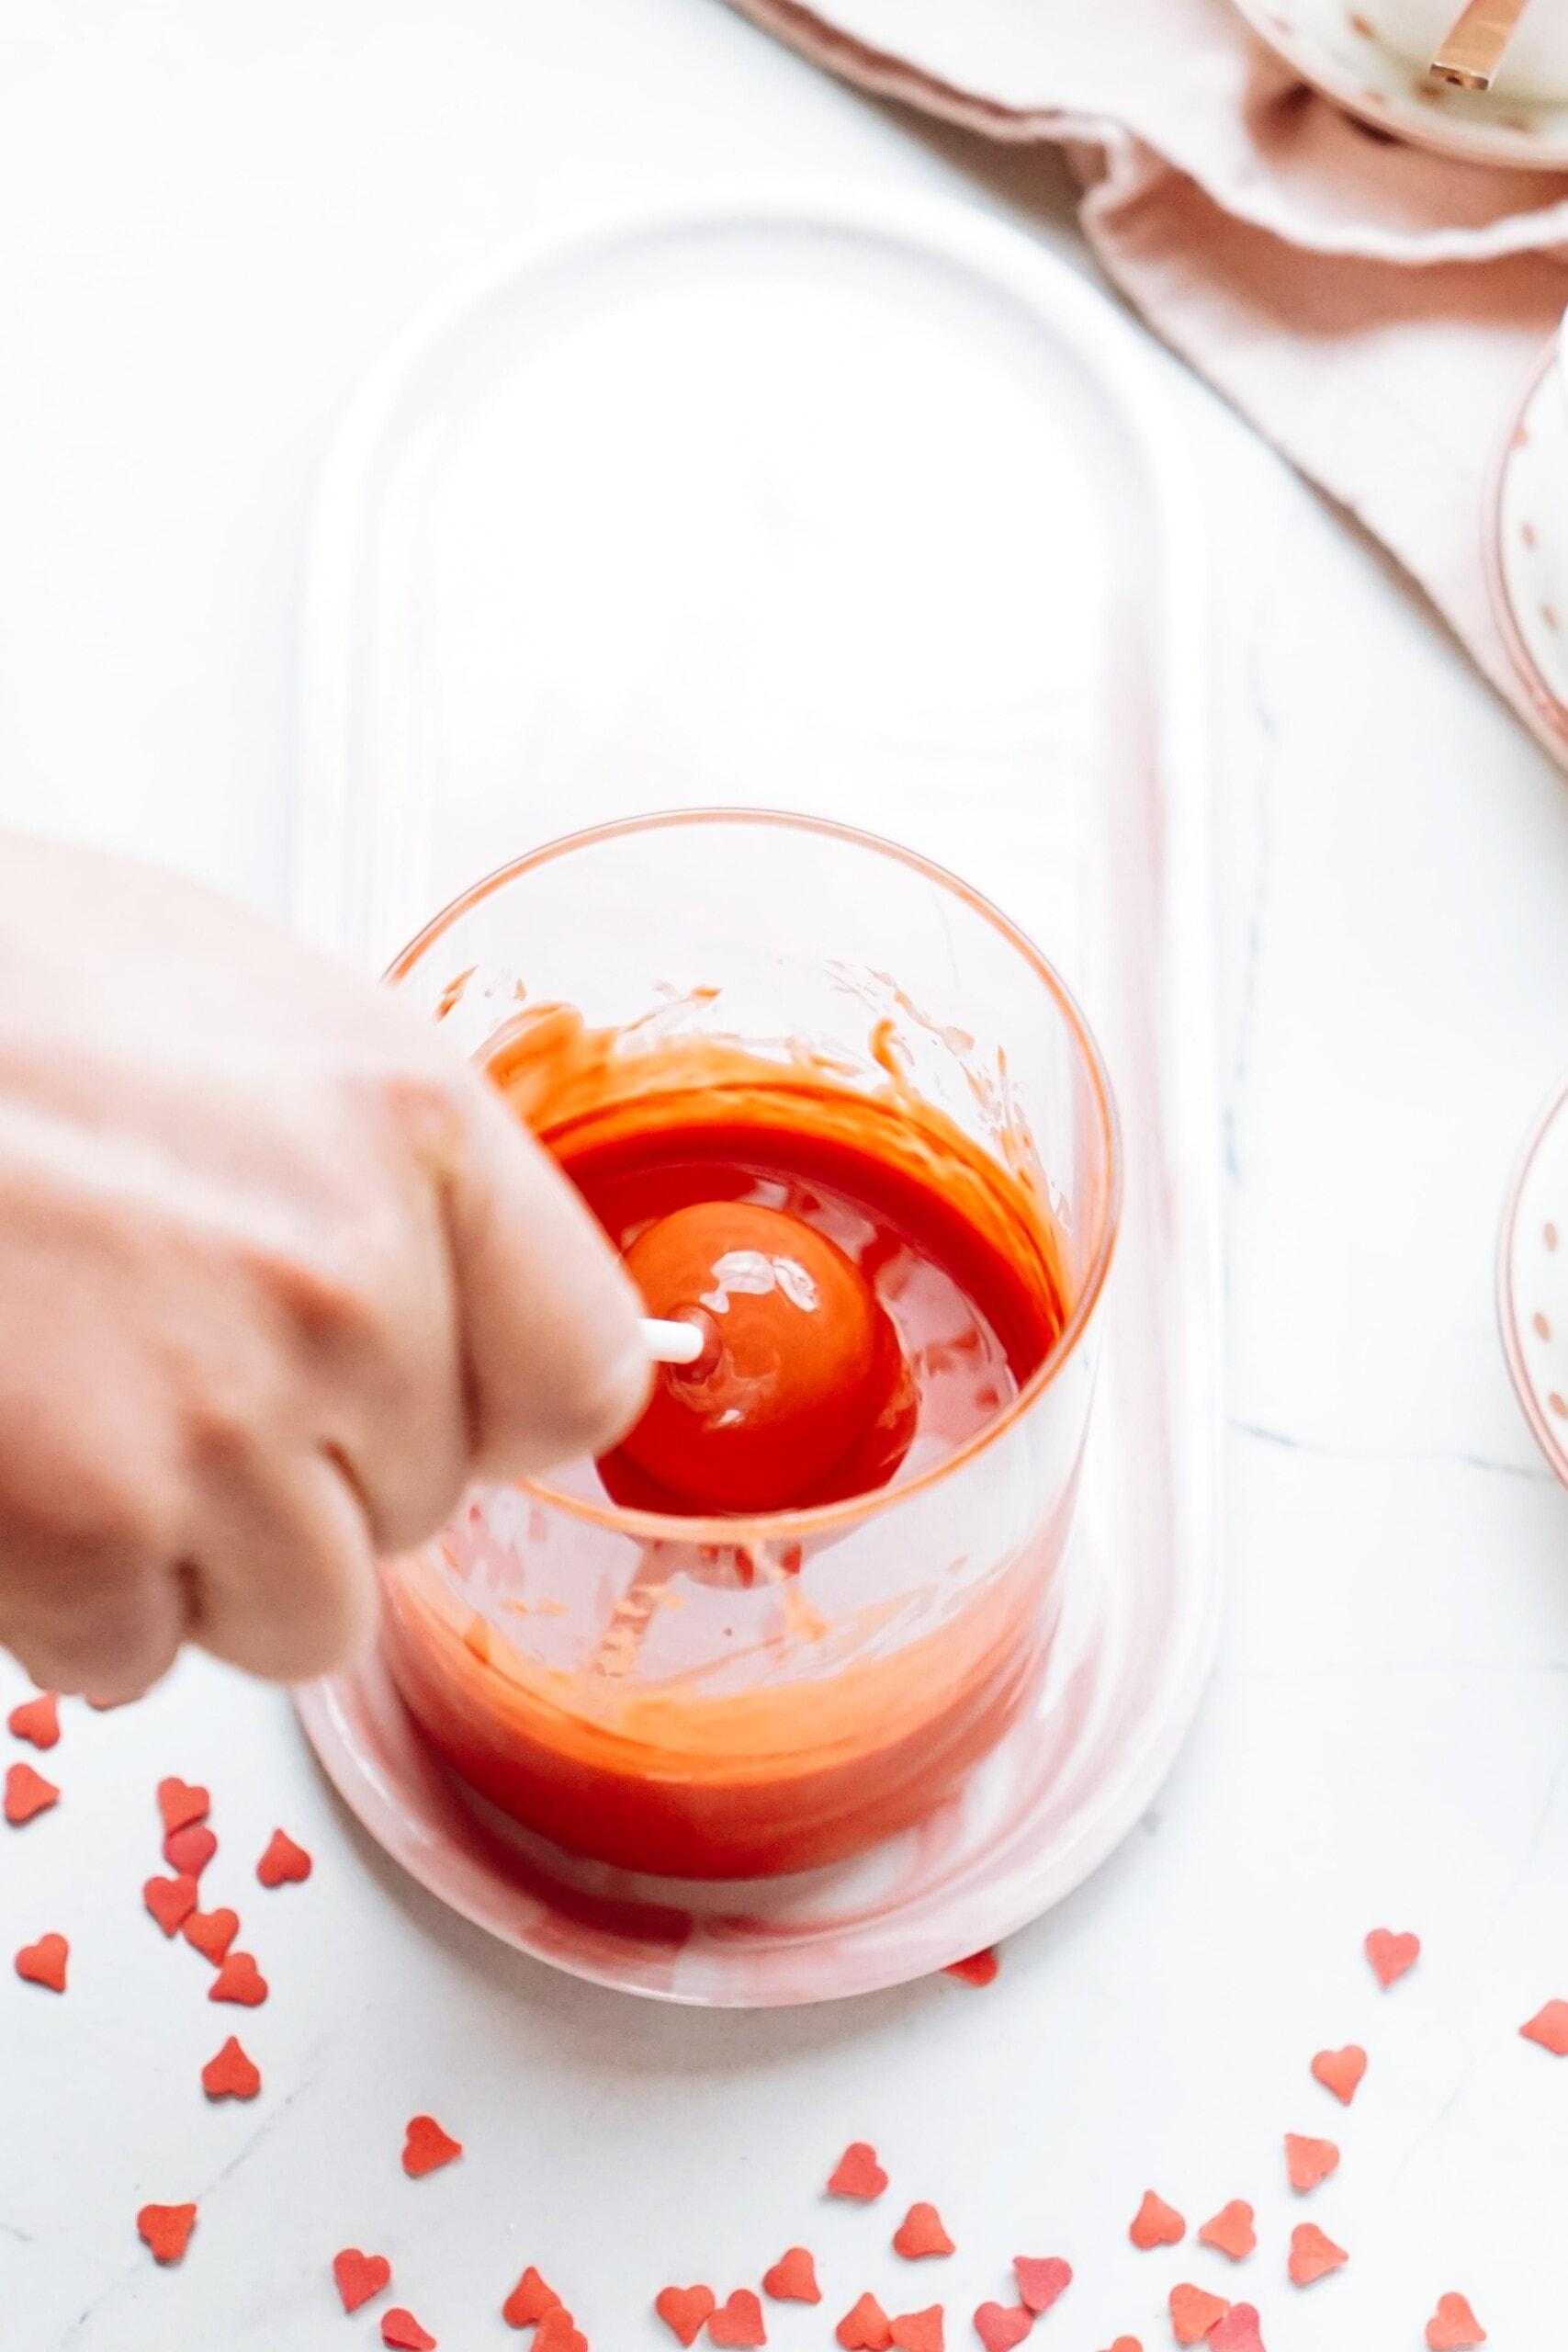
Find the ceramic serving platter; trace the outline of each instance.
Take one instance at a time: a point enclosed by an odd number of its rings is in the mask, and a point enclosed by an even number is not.
[[[1487,574],[1495,615],[1514,666],[1545,729],[1562,752],[1568,744],[1568,416],[1559,349],[1554,342],[1533,369],[1514,414],[1509,418],[1494,469],[1484,521]]]
[[[641,1881],[565,1858],[488,1815],[429,1756],[378,1663],[302,1693],[301,1716],[329,1774],[374,1836],[432,1893],[523,1950],[594,1981],[685,2003],[762,2007],[869,1991],[940,1968],[1010,1933],[1074,1889],[1138,1820],[1176,1758],[1211,1662],[1219,1589],[1216,1181],[1201,694],[1203,597],[1191,483],[1133,332],[1088,285],[1024,238],[969,208],[780,192],[594,222],[527,248],[452,291],[377,367],[344,424],[321,492],[309,569],[297,912],[314,937],[375,967],[473,878],[550,836],[652,807],[746,803],[811,810],[894,836],[960,871],[1034,934],[1077,991],[1109,1056],[1126,1133],[1127,1201],[1063,1623],[1038,1704],[959,1795],[916,1831],[855,1863],[805,1878],[712,1889]]]
[[[1481,93],[1434,79],[1427,70],[1432,50],[1460,12],[1460,0],[1235,0],[1259,35],[1303,76],[1355,116],[1409,142],[1471,161],[1540,170],[1568,170],[1568,33],[1560,0],[1535,0],[1535,25],[1527,20],[1491,90]]]
[[[1560,1481],[1568,1486],[1568,1086],[1562,1086],[1537,1124],[1522,1156],[1506,1207],[1499,1246],[1498,1280],[1499,1318],[1505,1351],[1518,1398],[1544,1455]]]

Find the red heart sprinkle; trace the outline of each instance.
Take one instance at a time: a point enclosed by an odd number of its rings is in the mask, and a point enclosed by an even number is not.
[[[796,2246],[788,2249],[764,2275],[762,2284],[767,2294],[774,2300],[818,2303],[823,2299],[817,2278],[813,2256],[806,2248]]]
[[[275,1888],[286,1883],[302,1883],[310,1878],[313,1865],[310,1855],[280,1829],[276,1829],[256,1867],[256,1877],[264,1887]]]
[[[191,1824],[164,1837],[162,1851],[164,1860],[172,1870],[197,1879],[217,1850],[218,1841],[214,1833],[204,1824]]]
[[[389,2284],[392,2273],[389,2261],[382,2256],[367,2256],[355,2248],[345,2248],[333,2256],[332,2268],[345,2313],[352,2313],[381,2291]]]
[[[893,2236],[892,2244],[896,2252],[908,2260],[950,2256],[955,2251],[954,2243],[946,2232],[936,2208],[929,2202],[918,2202],[912,2205]]]
[[[1072,2281],[1073,2272],[1070,2264],[1059,2257],[1036,2258],[1015,2257],[1014,2266],[1021,2303],[1032,2313],[1038,2315],[1046,2312]]]
[[[987,2301],[977,2308],[974,2315],[974,2326],[987,2352],[1010,2352],[1028,2335],[1033,2324],[1032,2315],[1022,2306],[1004,2307],[994,2301]]]
[[[892,2341],[890,2321],[875,2297],[867,2291],[840,2322],[835,2332],[837,2343],[848,2352],[890,2352]]]
[[[15,1957],[16,1973],[25,1981],[37,1984],[60,1995],[66,1989],[66,1968],[69,1953],[68,1939],[57,1933],[48,1933],[34,1944],[23,1947]]]
[[[1520,2035],[1537,2043],[1559,2057],[1568,2055],[1568,2002],[1552,1998],[1533,2018],[1519,2029]]]
[[[919,2312],[895,2316],[891,2322],[891,2344],[896,2352],[945,2352],[945,2343],[942,2305],[936,2304]]]
[[[672,2286],[662,2289],[655,2299],[655,2311],[682,2346],[688,2347],[694,2344],[705,2321],[716,2307],[716,2298],[709,2287],[699,2284],[684,2289]]]
[[[1301,2195],[1311,2191],[1337,2168],[1340,2161],[1340,2153],[1337,2145],[1329,2141],[1286,2133],[1284,2143],[1289,2179],[1292,2189]]]
[[[587,2338],[577,2329],[571,2314],[558,2302],[542,2314],[534,2341],[533,2352],[589,2352]]]
[[[757,2296],[749,2290],[738,2289],[731,2293],[727,2302],[715,2308],[707,2320],[708,2337],[713,2345],[729,2347],[754,2347],[765,2345],[766,2334],[761,2304]]]
[[[181,2261],[196,2222],[197,2210],[195,2201],[173,2206],[149,2204],[141,2209],[136,2217],[137,2231],[161,2265],[171,2265]]]
[[[171,1878],[154,1876],[145,1882],[142,1892],[145,1907],[154,1918],[166,1938],[172,1938],[195,1910],[199,1898],[197,1882],[193,1877],[183,1875]]]
[[[251,2007],[258,2007],[267,1999],[268,1985],[250,1953],[230,1951],[223,1960],[210,1986],[208,1997],[212,2001],[231,2003]]]
[[[1358,2045],[1348,2045],[1337,2051],[1321,2051],[1312,2060],[1311,2072],[1344,2106],[1348,2107],[1367,2070],[1367,2052]]]
[[[1217,2324],[1209,2338],[1210,2352],[1267,2352],[1261,2338],[1259,2315],[1256,2307],[1247,2303],[1235,2304],[1223,2321]]]
[[[1183,2216],[1151,2189],[1145,2193],[1139,2210],[1129,2228],[1129,2235],[1134,2245],[1145,2251],[1179,2242],[1185,2234],[1186,2225]]]
[[[216,1966],[220,1965],[240,1927],[239,1916],[231,1908],[220,1907],[209,1913],[194,1910],[182,1922],[182,1933],[188,1942]]]
[[[986,1949],[945,1967],[943,1973],[975,1988],[984,1988],[994,1983],[999,1972],[999,1958],[993,1949]]]
[[[217,2054],[202,2068],[201,2080],[204,2090],[210,2099],[231,2098],[247,2100],[255,2097],[261,2086],[260,2072],[235,2037],[230,2036]]]
[[[175,1776],[160,1781],[157,1787],[157,1799],[166,1835],[205,1819],[210,1809],[210,1799],[207,1788],[187,1784]]]
[[[1297,2225],[1292,2232],[1288,2270],[1292,2282],[1299,2286],[1308,2286],[1348,2262],[1348,2255],[1326,2236],[1315,2224]]]
[[[828,2194],[866,2201],[874,2200],[883,2193],[888,2185],[888,2177],[877,2162],[874,2150],[869,2143],[854,2143],[846,2149],[828,2184]]]
[[[1236,2199],[1229,2202],[1209,2221],[1202,2224],[1198,2233],[1200,2243],[1219,2250],[1234,2262],[1239,2262],[1254,2251],[1257,2242],[1254,2209],[1247,2200]]]
[[[28,1742],[40,1750],[51,1748],[59,1740],[58,1694],[47,1690],[16,1706],[7,1718],[8,1728],[14,1736]]]
[[[561,2299],[544,2280],[536,2267],[528,2266],[502,2306],[502,2317],[512,2328],[520,2330],[539,2321],[549,2312],[561,2307]]]
[[[1172,2288],[1168,2301],[1173,2329],[1179,2344],[1188,2347],[1201,2341],[1224,2318],[1230,2308],[1228,2301],[1190,2284],[1183,2283]]]
[[[393,2307],[383,2315],[380,2324],[382,2343],[393,2352],[436,2352],[437,2340],[423,2328],[411,2312],[401,2307]]]
[[[1466,2298],[1461,2294],[1448,2292],[1440,2297],[1436,2312],[1427,2324],[1426,2340],[1432,2352],[1468,2352],[1469,2347],[1478,2346],[1487,2340],[1486,2332],[1477,2320]]]
[[[1416,1963],[1421,1949],[1419,1937],[1410,1932],[1395,1934],[1381,1927],[1370,1932],[1364,1940],[1366,1954],[1382,1985],[1387,1989]]]
[[[13,1826],[21,1826],[52,1806],[59,1800],[60,1789],[26,1763],[12,1764],[6,1773],[4,1809],[6,1820]]]
[[[1144,2352],[1140,2340],[1129,2335],[1123,2335],[1118,2337],[1109,2348],[1109,2352]]]
[[[412,2178],[422,2177],[462,2155],[463,2144],[446,2133],[432,2116],[421,2113],[408,2122],[401,2160],[404,2172]]]

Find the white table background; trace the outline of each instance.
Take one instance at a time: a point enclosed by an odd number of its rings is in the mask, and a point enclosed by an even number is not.
[[[1123,2328],[1166,2345],[1165,2290],[1184,2276],[1260,2301],[1269,2352],[1416,2352],[1439,2290],[1467,2290],[1501,2352],[1540,2352],[1568,2326],[1568,2074],[1515,2030],[1568,1976],[1568,1502],[1540,1468],[1506,1385],[1491,1306],[1495,1225],[1517,1139],[1568,1056],[1568,789],[1382,561],[1208,395],[1158,359],[1198,458],[1214,537],[1216,857],[1229,1328],[1230,1603],[1215,1680],[1181,1766],[1139,1834],[1075,1900],[1012,1944],[988,1993],[941,1980],[875,2000],[773,2018],[671,2013],[574,1986],[443,1916],[380,1860],[324,1795],[282,1697],[195,1663],[141,1710],[66,1719],[58,1813],[0,1841],[0,1949],[61,1926],[74,1948],[64,2000],[0,1979],[0,2306],[6,2340],[38,2352],[301,2351],[378,2339],[374,2312],[344,2320],[325,2265],[348,2242],[392,2256],[398,2291],[451,2352],[513,2342],[495,2312],[524,2261],[538,2261],[605,2352],[671,2342],[647,2307],[668,2279],[748,2283],[793,2239],[816,2248],[829,2294],[820,2312],[769,2307],[772,2342],[817,2346],[864,2286],[900,2310],[945,2297],[954,2345],[1018,2250],[1067,2254],[1080,2275],[1039,2341],[1094,2352]],[[0,38],[0,817],[170,862],[283,913],[294,761],[300,550],[315,471],[339,407],[387,336],[457,269],[582,203],[788,173],[971,196],[1079,254],[1067,190],[1047,158],[996,153],[850,96],[709,0],[289,0],[268,9],[200,0],[5,0]],[[275,1990],[255,2014],[208,2007],[197,1956],[162,1944],[138,1904],[158,1850],[151,1784],[165,1770],[210,1782],[222,1847],[204,1893],[237,1905]],[[1255,2201],[1265,2243],[1242,2273],[1204,2254],[1134,2255],[1124,2224],[1150,2182],[1198,2221],[1233,2195]],[[820,2180],[852,2136],[875,2140],[895,2180],[876,2214],[819,2203]],[[202,2218],[183,2267],[157,2273],[132,2233],[139,2204],[191,2196]],[[1351,2248],[1350,2269],[1303,2295],[1282,2279],[1288,2225],[1307,2217]],[[196,2073],[231,2028],[264,2065],[262,2098],[209,2110]],[[464,2163],[416,2185],[397,2165],[403,2120],[428,2107],[468,2143]],[[885,2251],[905,2201],[938,2201],[962,2254],[911,2270]],[[1339,2139],[1342,2173],[1300,2208],[1282,2186],[1285,2129]],[[263,1895],[250,1866],[277,1820],[314,1849],[311,1883]],[[1313,2051],[1356,2038],[1372,2068],[1348,2116],[1307,2078]],[[1377,1922],[1424,1936],[1420,1969],[1385,1997],[1359,1953]]]

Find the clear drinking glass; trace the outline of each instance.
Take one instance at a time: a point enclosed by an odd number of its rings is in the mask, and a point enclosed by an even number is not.
[[[950,875],[896,845],[817,820],[750,812],[703,812],[641,819],[553,843],[482,881],[437,917],[397,959],[389,977],[484,1060],[525,1004],[572,1007],[592,1028],[619,1032],[640,1084],[658,1087],[662,1058],[694,1039],[729,1039],[784,1070],[804,1052],[867,1095],[903,1086],[949,1119],[1033,1202],[1066,1292],[1062,1335],[1014,1399],[945,1461],[876,1492],[818,1507],[744,1519],[665,1516],[616,1507],[583,1464],[547,1480],[474,1491],[440,1538],[385,1566],[387,1657],[406,1705],[448,1762],[480,1794],[555,1843],[640,1871],[697,1879],[769,1874],[837,1860],[921,1818],[1008,1727],[1035,1688],[1060,1610],[1062,1568],[1092,1394],[1099,1306],[1115,1240],[1121,1179],[1115,1107],[1100,1054],[1075,1003],[1040,952],[993,907]]]

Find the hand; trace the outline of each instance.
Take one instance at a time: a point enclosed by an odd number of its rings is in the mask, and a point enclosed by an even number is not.
[[[41,1685],[115,1699],[136,1694],[164,1673],[186,1638],[259,1675],[299,1679],[336,1665],[368,1634],[375,1612],[374,1559],[429,1535],[472,1476],[517,1476],[615,1441],[641,1410],[649,1376],[632,1287],[580,1199],[487,1084],[422,1016],[256,919],[177,879],[85,853],[0,835],[0,1637]]]

